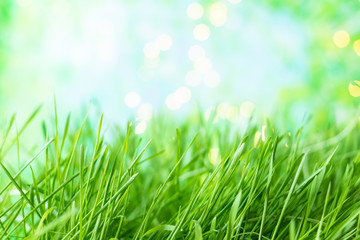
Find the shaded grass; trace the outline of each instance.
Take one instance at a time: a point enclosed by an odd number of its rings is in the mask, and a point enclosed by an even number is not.
[[[322,142],[303,129],[317,127],[306,126],[291,134],[276,129],[276,124],[266,121],[267,129],[261,139],[254,139],[257,131],[261,131],[261,126],[255,119],[249,119],[244,128],[225,121],[213,123],[216,114],[212,114],[208,120],[204,119],[202,114],[196,114],[178,124],[168,116],[159,116],[148,123],[146,134],[134,135],[134,125],[104,127],[102,115],[96,125],[86,116],[80,125],[68,115],[64,123],[59,121],[55,103],[54,121],[42,123],[43,139],[34,139],[34,143],[22,142],[21,137],[39,110],[38,108],[17,132],[15,114],[4,128],[0,144],[0,239],[219,239],[360,239],[359,158],[359,128],[355,120],[345,129],[346,134],[335,126],[322,134]],[[22,148],[29,144],[31,155],[26,162]],[[16,149],[19,161],[14,165],[10,151]],[[214,154],[213,148],[219,148],[219,154]],[[31,147],[36,142],[36,148]]]

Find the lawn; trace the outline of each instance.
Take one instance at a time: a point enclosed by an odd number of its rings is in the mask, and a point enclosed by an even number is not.
[[[56,112],[42,123],[42,131],[38,135],[43,137],[25,141],[21,139],[34,124],[35,113],[22,125],[17,126],[14,115],[0,131],[0,239],[197,239],[360,239],[360,220],[359,123],[356,117],[343,127],[331,122],[328,128],[314,123],[311,119],[298,127],[277,126],[278,117],[264,121],[252,117],[243,121],[241,125],[217,117],[215,112],[206,117],[201,113],[195,113],[181,120],[160,114],[149,121],[144,134],[135,134],[136,121],[131,121],[127,124],[109,124],[101,116],[86,116],[81,122],[69,115],[59,118]]]

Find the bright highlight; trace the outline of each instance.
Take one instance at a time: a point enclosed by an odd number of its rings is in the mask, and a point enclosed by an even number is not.
[[[193,31],[194,38],[200,41],[204,41],[208,39],[210,35],[210,30],[208,26],[204,24],[200,24],[196,25]]]
[[[203,7],[198,3],[193,3],[189,5],[187,9],[187,14],[189,18],[196,20],[196,19],[200,19],[202,17],[203,13]]]
[[[355,52],[356,52],[356,54],[360,56],[360,40],[356,40],[354,43],[353,47]]]
[[[213,88],[219,85],[220,81],[220,76],[216,71],[212,70],[210,71],[206,74],[204,76],[204,81],[205,85],[211,88]]]
[[[349,44],[350,40],[350,36],[349,36],[348,32],[344,31],[345,30],[341,30],[334,33],[333,40],[336,46],[340,48],[344,48],[345,47]]]
[[[174,92],[176,93],[172,93],[167,96],[165,103],[168,108],[172,110],[177,110],[181,108],[183,104],[184,104],[190,101],[191,97],[192,97],[191,92],[187,87],[180,87]]]
[[[159,55],[159,49],[156,43],[151,42],[146,44],[143,50],[145,57],[146,57],[150,59],[154,59],[158,57]]]
[[[354,97],[360,97],[360,81],[354,81],[354,83],[349,83],[348,88],[350,95]]]
[[[130,92],[126,94],[124,99],[126,106],[131,107],[129,108],[134,108],[138,106],[140,103],[141,99],[139,94],[135,92]]]
[[[135,134],[141,134],[145,132],[147,125],[145,120],[142,120],[135,128]]]
[[[226,23],[227,19],[227,8],[225,4],[221,2],[216,2],[210,6],[210,14],[209,19],[212,25],[217,26],[222,26]]]
[[[171,48],[172,44],[172,39],[169,35],[165,34],[163,34],[159,36],[158,37],[156,40],[156,44],[157,48],[163,51],[165,51]]]
[[[152,105],[149,103],[143,103],[145,104],[141,104],[137,112],[138,113],[138,117],[141,119],[146,120],[150,120],[152,117]]]

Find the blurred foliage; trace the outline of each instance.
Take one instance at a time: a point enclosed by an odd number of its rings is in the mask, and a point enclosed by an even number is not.
[[[6,63],[6,53],[8,41],[8,36],[6,32],[9,27],[10,22],[11,20],[12,12],[11,12],[13,1],[9,0],[2,0],[4,1],[0,1],[0,32],[1,30],[0,39],[0,70]]]
[[[10,26],[9,26],[11,21],[12,13],[12,7],[13,1],[9,0],[4,0],[0,1],[0,76],[3,72],[3,70],[6,66],[6,62],[8,53],[8,43],[9,43],[7,31]],[[0,78],[0,102],[5,102],[5,99],[1,96],[3,96],[2,81],[1,76]]]
[[[309,69],[308,78],[303,80],[303,85],[283,89],[280,95],[280,104],[285,105],[283,115],[291,111],[290,109],[300,103],[306,103],[311,106],[315,115],[316,124],[333,121],[329,120],[335,118],[335,110],[340,105],[348,109],[356,109],[358,105],[359,101],[348,93],[348,85],[355,80],[359,79],[360,69],[359,67],[360,59],[353,47],[355,41],[360,39],[360,30],[358,26],[360,19],[359,11],[360,7],[360,1],[347,1],[339,3],[338,1],[287,1],[278,1],[268,0],[268,6],[275,11],[284,11],[290,13],[299,22],[306,26],[307,30],[306,34],[310,36],[308,44],[307,55],[308,65]],[[350,35],[350,43],[344,48],[339,48],[335,46],[332,40],[334,32],[341,29],[345,29]]]
[[[133,10],[138,14],[137,18],[129,17],[129,25],[125,29],[126,40],[124,44],[126,62],[116,62],[120,67],[117,73],[110,68],[100,74],[104,80],[101,87],[95,87],[89,91],[107,90],[104,86],[112,86],[113,82],[122,82],[109,89],[119,89],[121,95],[129,88],[140,85],[148,92],[160,87],[167,95],[175,85],[184,84],[184,78],[191,64],[188,60],[183,59],[183,48],[194,44],[191,33],[196,23],[208,24],[213,34],[207,42],[195,43],[203,46],[216,69],[224,80],[224,84],[215,89],[209,94],[194,90],[193,94],[204,95],[205,102],[213,98],[219,102],[223,100],[237,104],[242,100],[234,89],[238,89],[244,95],[250,91],[256,99],[259,95],[265,99],[254,104],[271,102],[269,95],[280,89],[274,111],[282,115],[289,124],[296,124],[305,112],[309,111],[314,114],[315,122],[320,123],[330,118],[336,118],[340,115],[352,116],[359,102],[348,93],[348,85],[359,78],[360,71],[359,64],[360,58],[354,49],[354,42],[360,39],[360,31],[358,27],[360,2],[356,0],[340,2],[332,0],[310,1],[305,2],[297,0],[293,1],[268,0],[257,5],[247,0],[243,0],[238,4],[232,4],[228,1],[197,1],[204,7],[204,17],[198,20],[188,20],[186,14],[186,8],[191,2],[183,3],[164,1],[147,5],[140,1],[124,2],[126,9]],[[73,62],[58,58],[55,51],[54,63],[50,60],[40,67],[33,68],[35,60],[47,60],[50,55],[33,56],[39,50],[40,54],[52,50],[57,42],[46,42],[39,39],[47,37],[51,40],[58,38],[51,32],[45,32],[51,25],[46,25],[48,16],[44,15],[41,26],[34,27],[41,18],[36,13],[31,25],[37,31],[29,30],[20,41],[23,45],[14,55],[9,48],[15,48],[17,43],[9,44],[13,40],[8,33],[14,24],[20,32],[26,29],[18,26],[30,19],[24,12],[29,10],[20,6],[23,1],[0,1],[0,91],[7,94],[0,94],[0,105],[4,103],[9,96],[23,96],[24,92],[35,91],[44,92],[50,89],[37,78],[45,79],[49,75],[55,79],[61,79],[63,85],[73,89],[86,83],[88,79],[82,80],[76,84],[72,84],[73,79],[87,77],[71,70]],[[258,41],[249,46],[239,41],[243,33],[248,34],[235,18],[243,15],[255,22],[253,32],[260,31],[263,35],[267,26],[261,26],[268,16],[258,22],[256,18],[261,14],[280,19],[268,24],[280,24],[288,18],[296,24],[291,23],[282,27],[295,27],[303,35],[305,46],[298,46],[295,41],[293,48],[304,52],[305,57],[295,55],[282,45],[282,38],[287,38],[287,35],[274,37],[278,33],[272,28],[268,30],[268,40],[276,54],[282,59],[281,64],[292,73],[299,76],[301,82],[296,82],[293,77],[279,72],[279,78],[288,78],[277,82],[270,72],[267,85],[262,83],[249,86],[258,80],[252,75],[246,76],[248,65],[240,66],[244,62],[236,63],[239,59],[233,56],[240,52],[245,58],[252,57],[245,55],[253,52],[246,52],[243,48],[250,47],[262,53],[263,49]],[[177,47],[176,51],[164,56],[157,68],[147,70],[141,49],[147,41],[154,41],[147,33],[169,28],[175,31],[169,34],[174,38],[174,45],[178,42],[187,42]],[[71,20],[63,25],[75,22],[78,29],[86,27],[88,14],[96,19],[98,13],[93,11],[94,6],[110,6],[115,3],[108,0],[105,4],[93,0],[85,10],[79,11],[79,4],[68,2],[65,8],[61,3],[58,8],[71,9]],[[228,22],[224,27],[215,27],[211,25],[208,14],[214,2],[222,2],[226,4],[229,13]],[[333,40],[334,33],[341,29],[349,33],[350,41],[345,48],[336,47]],[[10,74],[4,77],[3,70],[9,67],[9,54],[14,57],[12,61],[18,64],[17,68],[24,71],[23,75],[30,80],[22,85],[24,77],[16,71],[16,75],[11,75],[15,66],[9,70]],[[273,59],[264,53],[265,62],[258,62],[258,68],[252,71],[272,66],[277,69]],[[165,23],[157,13],[163,13],[176,8],[180,11]],[[252,82],[246,89],[239,85],[240,80]],[[11,79],[15,87],[9,87],[10,83],[2,84]],[[9,92],[20,85],[21,91]],[[116,95],[115,93],[107,94],[100,92],[100,96]],[[131,81],[107,80],[110,79],[131,79]],[[21,52],[31,47],[35,48],[23,54]],[[168,80],[168,72],[172,72],[173,78]],[[153,24],[157,25],[151,30],[142,28],[148,28]],[[109,99],[113,102],[119,101],[118,97]],[[93,29],[100,29],[104,26],[100,24]],[[46,43],[50,44],[50,48],[43,47]],[[230,68],[238,63],[240,67]],[[110,10],[106,7],[99,12]],[[95,82],[89,82],[88,86],[92,86]],[[154,8],[144,10],[150,5]],[[156,91],[151,97],[159,95]],[[248,61],[257,61],[256,57]],[[56,8],[55,3],[50,12]],[[154,21],[146,22],[148,18]],[[22,67],[29,62],[32,64]],[[149,77],[142,77],[148,73]],[[253,18],[247,16],[254,14]],[[99,35],[104,34],[99,30]],[[55,21],[61,21],[61,17]]]

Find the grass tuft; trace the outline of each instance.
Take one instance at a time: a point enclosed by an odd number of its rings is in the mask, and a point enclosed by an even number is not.
[[[179,124],[170,117],[158,116],[148,122],[146,132],[140,136],[134,133],[134,125],[130,122],[125,126],[106,126],[103,114],[96,125],[88,115],[79,123],[68,115],[63,123],[54,103],[54,123],[42,122],[43,138],[27,142],[22,138],[41,107],[36,110],[17,131],[15,114],[9,120],[9,124],[0,130],[0,239],[148,239],[194,239],[198,240],[233,239],[360,239],[360,212],[359,127],[356,121],[351,121],[349,125],[341,127],[332,123],[333,128],[327,129],[309,124],[289,133],[286,129],[267,120],[265,127],[253,118],[247,120],[246,127],[220,120],[217,124],[205,119],[198,113]],[[313,134],[316,128],[321,128],[321,134]]]

